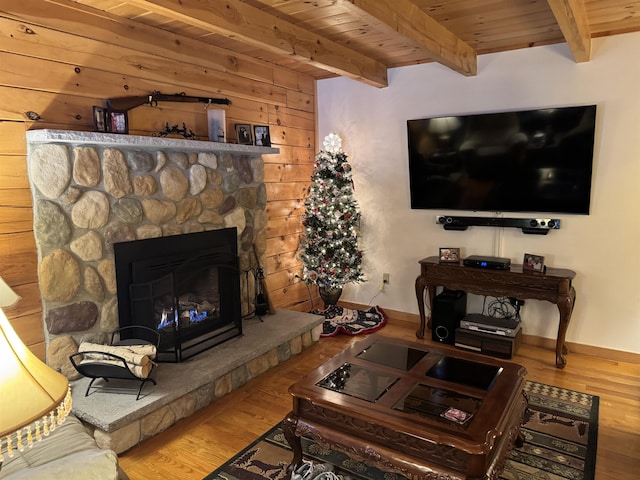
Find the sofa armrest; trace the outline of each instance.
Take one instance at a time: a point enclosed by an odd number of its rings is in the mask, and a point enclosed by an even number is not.
[[[40,442],[35,443],[32,449],[26,449],[22,452],[16,451],[14,458],[6,458],[0,470],[0,480],[40,480],[45,478],[49,480],[118,480],[118,460],[115,452],[99,448],[94,439],[85,429],[81,422],[74,415],[69,415],[63,424],[56,427],[57,428]]]

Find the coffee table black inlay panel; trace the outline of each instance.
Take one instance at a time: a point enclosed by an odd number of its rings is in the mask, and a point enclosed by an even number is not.
[[[458,358],[448,356],[444,356],[440,361],[432,366],[426,373],[427,376],[450,382],[471,386],[485,390],[490,390],[503,368]]]
[[[408,371],[412,369],[427,353],[427,351],[380,341],[367,348],[357,355],[357,358],[369,361],[401,370]]]

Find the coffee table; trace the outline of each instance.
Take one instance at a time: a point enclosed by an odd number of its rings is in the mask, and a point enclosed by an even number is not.
[[[504,465],[506,455],[517,439],[527,403],[523,390],[525,371],[523,366],[470,353],[382,336],[376,334],[352,345],[290,387],[293,403],[293,409],[282,422],[283,431],[293,451],[293,459],[288,468],[291,473],[302,464],[301,436],[305,437],[386,471],[399,473],[415,480],[472,479],[493,479],[498,477]]]

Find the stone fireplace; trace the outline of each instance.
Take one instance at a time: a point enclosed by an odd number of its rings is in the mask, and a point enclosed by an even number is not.
[[[318,341],[325,317],[280,309],[266,321],[250,315],[256,259],[265,267],[266,190],[263,181],[263,154],[277,153],[279,149],[188,140],[49,130],[27,132],[29,175],[33,197],[34,219],[48,363],[72,379],[73,412],[92,433],[99,446],[120,453],[154,435]],[[82,341],[104,343],[122,322],[131,322],[132,316],[170,330],[163,348],[171,359],[154,370],[158,384],[145,389],[141,397],[103,391],[85,396],[90,379],[78,376],[68,359]],[[122,292],[134,294],[133,309],[120,298]],[[123,251],[126,265],[118,266]],[[241,298],[227,304],[228,296]],[[195,246],[184,247],[196,238]]]
[[[116,253],[123,246],[140,242],[146,252],[145,242],[176,246],[179,253],[185,237],[218,230],[233,231],[232,265],[217,265],[198,274],[213,277],[225,292],[238,290],[243,300],[237,306],[223,308],[232,318],[233,334],[242,333],[237,318],[251,310],[252,275],[244,275],[256,267],[254,249],[264,267],[266,212],[266,192],[264,183],[262,153],[277,153],[279,149],[188,140],[99,133],[50,130],[35,130],[27,133],[29,176],[33,198],[35,239],[38,252],[39,277],[49,363],[57,351],[67,352],[82,341],[105,342],[109,333],[125,322],[131,307],[120,304],[121,297],[136,289],[150,288],[149,282],[185,282],[185,270],[193,270],[194,262],[202,262],[204,258],[184,260],[191,263],[176,272],[165,266],[164,278],[150,280],[144,275],[130,279],[133,285],[123,286],[116,274]],[[205,315],[202,301],[200,309],[167,310],[164,315]],[[170,354],[176,358],[199,351],[188,344],[192,339]],[[57,365],[53,365],[72,379],[76,374],[68,365]],[[222,313],[222,305],[211,305],[208,311]],[[211,314],[212,330],[218,329],[216,314]],[[230,268],[235,276],[232,283],[228,279]],[[147,307],[154,313],[159,303]],[[134,265],[140,273],[143,261]],[[137,298],[134,310],[144,302]],[[179,295],[187,296],[194,293],[186,290]],[[231,334],[223,333],[219,339],[223,340]],[[227,279],[224,287],[218,277]]]

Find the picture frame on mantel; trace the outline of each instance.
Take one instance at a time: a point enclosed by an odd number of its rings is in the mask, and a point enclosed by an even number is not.
[[[97,106],[93,106],[93,118],[95,131],[108,133],[127,134],[128,132],[128,116],[126,111],[112,110]]]
[[[96,132],[107,132],[107,123],[106,118],[107,109],[103,108],[104,107],[93,106],[93,115],[94,127]]]
[[[256,146],[271,147],[270,133],[268,125],[254,125],[253,130],[254,128],[254,145]]]
[[[235,124],[237,143],[243,145],[253,145],[253,141],[252,137],[251,126],[248,124]]]
[[[107,116],[107,127],[111,133],[124,134],[128,134],[128,116],[126,111],[122,111],[108,110],[106,114]]]

